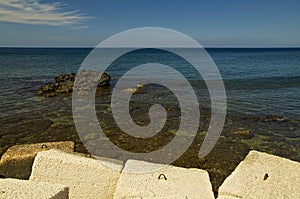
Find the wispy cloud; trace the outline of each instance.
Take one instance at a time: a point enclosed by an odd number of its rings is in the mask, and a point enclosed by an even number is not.
[[[59,2],[51,3],[42,3],[38,0],[0,0],[0,21],[26,24],[39,25],[61,26],[80,27],[86,27],[88,26],[82,25],[83,21],[92,18],[83,14],[78,10],[72,11],[64,11],[67,5]]]

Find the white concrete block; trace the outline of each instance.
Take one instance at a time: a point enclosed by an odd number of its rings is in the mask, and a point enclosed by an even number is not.
[[[11,147],[5,152],[1,158],[0,163],[0,174],[8,178],[28,179],[31,173],[31,170],[34,159],[38,152],[48,150],[54,148],[62,150],[68,152],[74,152],[74,142],[68,141],[64,141],[62,142],[50,142],[31,144],[16,145]]]
[[[300,163],[276,156],[256,151],[251,151],[246,157],[237,167],[234,171],[224,182],[218,190],[219,199],[236,198],[258,199],[262,198],[266,199],[283,198],[292,198],[290,199],[300,198]]]
[[[223,196],[219,196],[218,199],[241,199],[238,197],[230,196],[226,196],[222,195]]]
[[[32,182],[24,180],[10,179],[0,179],[0,199],[68,199],[68,187],[66,186],[57,184],[41,182]]]
[[[136,198],[147,198],[156,199],[160,198],[169,199],[179,198],[200,199],[213,199],[214,197],[208,173],[206,171],[198,169],[191,169],[181,168],[169,165],[159,165],[151,163],[141,161],[133,160],[128,160],[125,165],[118,183],[114,197],[115,199]],[[160,170],[155,170],[151,172],[139,173],[142,168],[154,168],[156,167],[160,167]],[[157,179],[160,175],[162,179]],[[163,177],[161,174],[165,174]],[[166,179],[163,179],[165,175]]]
[[[32,173],[30,177],[30,181],[43,181],[63,184],[69,186],[69,195],[71,199],[76,198],[91,198],[95,199],[100,198],[107,199],[112,198],[116,187],[117,182],[121,173],[122,165],[114,165],[114,163],[110,163],[109,162],[110,166],[114,166],[114,170],[104,165],[109,163],[107,162],[101,162],[98,160],[93,159],[79,156],[52,149],[52,150],[41,152],[36,156],[32,169]]]

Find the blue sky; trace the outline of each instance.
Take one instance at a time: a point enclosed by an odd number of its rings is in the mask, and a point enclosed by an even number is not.
[[[120,32],[133,28],[148,26],[170,28],[189,35],[207,47],[275,47],[300,46],[300,0],[254,0],[250,1],[234,0],[197,0],[193,1],[165,0],[109,0],[105,1],[97,0],[84,1],[80,0],[0,0],[0,46],[40,46],[45,47],[49,46],[76,47],[84,46],[93,47],[106,38]]]

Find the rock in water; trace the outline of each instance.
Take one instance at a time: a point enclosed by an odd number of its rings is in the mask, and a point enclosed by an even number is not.
[[[66,82],[69,81],[74,82],[76,74],[74,73],[70,73],[72,74],[61,74],[55,77],[55,81],[58,83]]]
[[[61,74],[55,77],[55,83],[50,83],[40,88],[35,94],[42,95],[49,97],[55,96],[59,93],[70,93],[73,91],[74,83],[76,75],[75,73],[70,73],[72,74]],[[80,80],[81,88],[84,87],[89,87],[89,83],[92,81],[98,81],[98,87],[102,87],[106,86],[110,84],[110,79],[111,79],[110,75],[104,72],[101,76],[102,77],[98,76],[102,73],[98,72],[92,71],[84,71],[84,70],[79,72],[80,74]]]
[[[109,84],[111,78],[109,74],[108,76],[108,74],[104,72],[101,77],[99,81],[98,86],[101,86],[99,87],[104,86],[110,85]]]
[[[235,131],[234,130],[233,134],[237,135],[245,139],[249,139],[254,137],[254,134],[251,132],[247,130],[240,129]]]
[[[288,120],[288,119],[281,116],[271,115],[267,115],[269,116],[266,116],[262,118],[261,119],[262,122],[287,122]]]

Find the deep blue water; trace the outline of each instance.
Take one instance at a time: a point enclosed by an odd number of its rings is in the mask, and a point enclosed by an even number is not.
[[[233,113],[256,114],[274,114],[296,119],[300,119],[300,48],[264,49],[214,49],[212,48],[207,50],[219,69],[225,82],[228,104],[228,110]],[[65,73],[76,72],[91,49],[58,49],[52,48],[48,49],[28,48],[0,48],[0,117],[11,116],[17,113],[35,110],[35,101],[38,98],[33,94],[38,88],[46,82],[52,81],[54,76],[61,73]],[[112,77],[121,77],[123,73],[131,67],[132,62],[145,59],[144,55],[140,52],[139,56],[129,56],[123,60],[122,64],[116,62],[113,67],[108,70]],[[166,59],[165,54],[154,51],[148,53],[148,59],[152,57],[156,59],[167,60],[171,63],[176,62],[175,66],[190,80],[198,80],[193,70],[185,66],[185,64],[171,58]]]

